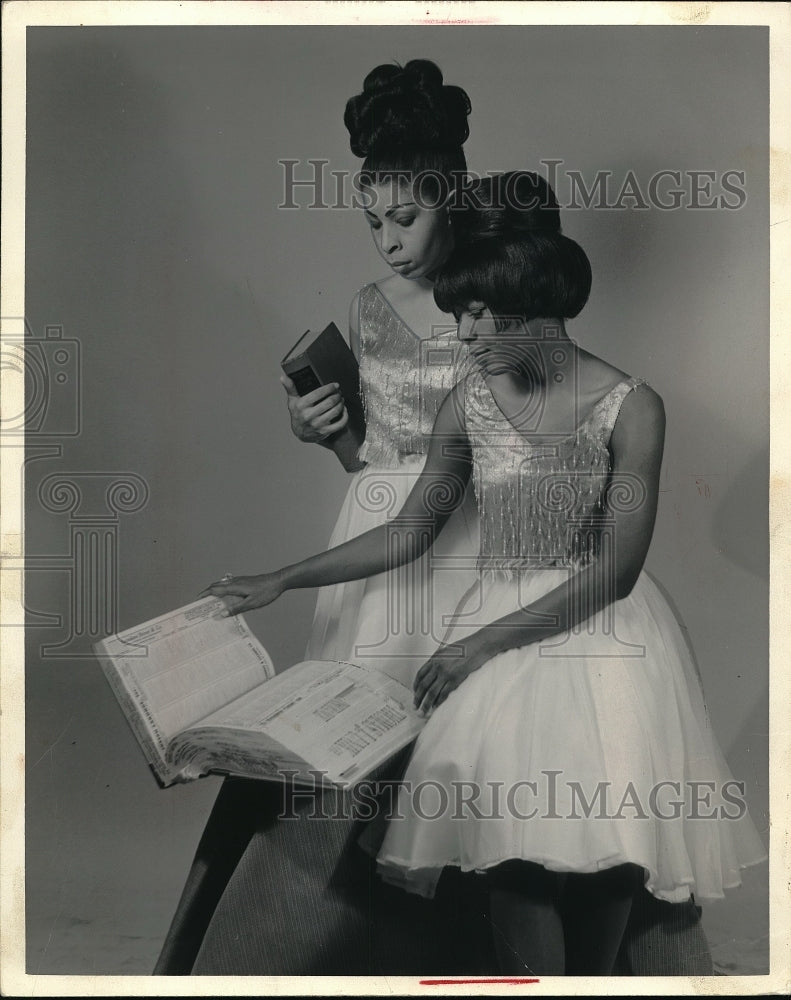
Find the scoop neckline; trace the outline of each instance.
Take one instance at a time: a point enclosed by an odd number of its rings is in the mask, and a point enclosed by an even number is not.
[[[452,335],[455,329],[457,329],[457,324],[449,323],[448,325],[451,329],[444,333],[428,337],[421,337],[402,316],[398,312],[376,282],[372,282],[372,286],[384,302],[391,314],[406,330],[413,338],[421,343],[434,340],[438,340]]]
[[[502,410],[486,380],[481,373],[475,373],[483,385],[501,420],[509,426],[510,430],[528,443],[537,447],[548,446],[576,438],[585,425],[589,423],[596,412],[607,399],[619,388],[624,385],[629,385],[630,389],[640,381],[631,376],[620,380],[608,390],[593,404],[588,413],[577,425],[574,431],[564,434],[556,434],[549,439],[545,436],[540,440],[536,440],[515,426]]]

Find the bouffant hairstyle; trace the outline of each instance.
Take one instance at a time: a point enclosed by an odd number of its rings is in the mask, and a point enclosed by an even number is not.
[[[582,310],[589,296],[592,278],[589,259],[578,243],[561,234],[559,204],[549,184],[536,173],[518,171],[481,179],[474,189],[470,207],[464,211],[457,226],[457,245],[441,269],[435,284],[434,296],[439,309],[459,316],[471,301],[482,301],[496,315],[529,319],[541,317],[573,318]]]
[[[467,118],[471,110],[469,98],[461,88],[444,84],[441,70],[430,60],[415,59],[402,66],[387,63],[376,67],[365,77],[362,93],[350,98],[346,105],[344,121],[349,132],[352,153],[364,158],[360,178],[363,186],[403,177],[414,183],[418,178],[421,199],[429,207],[437,207],[458,185],[468,169],[462,147],[469,134]]]

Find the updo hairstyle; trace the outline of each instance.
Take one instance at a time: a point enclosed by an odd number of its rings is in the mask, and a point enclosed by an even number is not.
[[[403,66],[384,64],[376,67],[365,78],[362,92],[347,101],[344,120],[350,135],[351,151],[364,159],[359,180],[365,186],[403,177],[416,187],[415,195],[424,207],[434,208],[440,206],[466,175],[467,167],[462,147],[469,134],[467,118],[471,110],[470,99],[460,87],[444,85],[441,70],[430,60],[415,59]]]

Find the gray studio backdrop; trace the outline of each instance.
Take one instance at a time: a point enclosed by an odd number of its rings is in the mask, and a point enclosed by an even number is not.
[[[149,973],[220,779],[159,790],[95,662],[84,654],[107,622],[126,628],[189,601],[213,578],[276,567],[325,546],[348,480],[332,454],[292,438],[278,376],[280,358],[304,329],[333,320],[344,328],[351,295],[383,271],[358,210],[310,210],[304,189],[295,196],[299,210],[283,210],[284,160],[329,161],[328,170],[355,169],[342,122],[344,103],[378,62],[431,57],[473,100],[467,157],[472,170],[542,169],[540,160],[558,160],[558,197],[570,200],[569,170],[579,171],[589,185],[597,171],[609,171],[613,199],[631,170],[643,195],[657,170],[681,170],[686,206],[674,211],[625,200],[620,210],[566,211],[564,229],[587,248],[595,272],[591,301],[569,332],[586,347],[650,382],[664,397],[669,418],[660,507],[648,568],[668,592],[696,650],[713,722],[734,772],[749,782],[749,802],[759,828],[767,832],[768,34],[765,29],[671,28],[126,27],[28,29],[26,314],[41,364],[29,377],[46,381],[28,440],[27,521],[29,636],[27,667],[27,971],[46,973]],[[721,971],[762,971],[766,955],[766,870],[759,870],[727,901],[706,907],[707,926]],[[315,594],[293,593],[249,619],[281,668],[302,658]],[[743,171],[744,204],[736,209],[691,208],[689,171],[715,171],[698,204],[722,194],[723,172]]]

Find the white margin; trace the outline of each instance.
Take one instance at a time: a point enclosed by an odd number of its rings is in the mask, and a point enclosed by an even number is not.
[[[463,2],[269,2],[137,0],[8,0],[3,4],[2,71],[2,263],[0,313],[5,317],[24,317],[25,99],[26,26],[247,24],[452,25],[496,24],[765,25],[770,27],[771,259],[771,461],[770,526],[771,549],[770,734],[772,838],[770,848],[770,973],[766,976],[617,978],[542,978],[540,986],[454,986],[452,995],[570,995],[743,995],[791,992],[791,844],[788,776],[791,772],[791,683],[790,658],[791,558],[791,438],[785,420],[791,398],[791,348],[788,331],[791,314],[791,81],[791,7],[787,3],[623,2]],[[0,993],[5,996],[222,996],[447,994],[420,986],[416,977],[258,977],[28,976],[24,971],[24,657],[22,628],[7,628],[0,633],[2,656],[0,703]],[[22,558],[22,451],[4,446],[0,450],[2,497],[0,556],[4,561]],[[4,368],[0,403],[5,414],[23,412],[24,376]],[[18,586],[4,579],[0,623],[22,611],[21,573]]]

